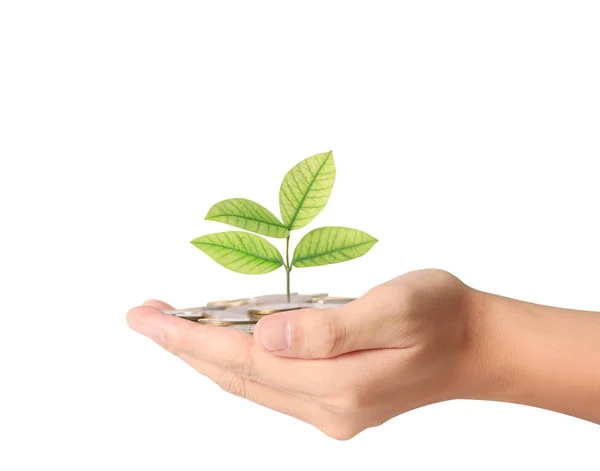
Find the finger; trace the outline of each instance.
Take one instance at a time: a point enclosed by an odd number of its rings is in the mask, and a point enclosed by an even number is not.
[[[252,336],[242,332],[226,328],[199,324],[167,315],[150,306],[141,306],[128,311],[127,320],[131,328],[149,337],[170,352],[180,357],[184,354],[214,365],[221,369],[230,371],[245,378],[262,381],[261,373],[256,369],[253,356],[253,345]]]
[[[251,336],[244,333],[231,329],[202,325],[162,313],[159,309],[151,306],[142,306],[131,309],[127,314],[127,322],[131,328],[151,338],[175,355],[183,352],[194,355],[199,346],[204,343],[211,346],[197,358],[223,367],[229,362],[234,366],[243,362],[241,357],[238,362],[233,360],[252,344]]]
[[[146,301],[141,305],[146,306],[148,306],[153,307],[160,310],[175,310],[175,308],[169,304],[166,303],[159,300],[155,300],[151,299]]]
[[[381,348],[395,348],[410,346],[407,342],[406,333],[408,328],[402,315],[403,311],[402,298],[396,294],[392,296],[384,289],[374,289],[361,298],[340,307],[328,309],[319,309],[315,308],[284,312],[272,315],[260,320],[254,331],[254,338],[267,350],[279,356],[298,358],[330,358],[354,351]]]
[[[279,357],[271,354],[255,343],[251,335],[232,329],[198,324],[161,313],[158,309],[147,306],[141,306],[128,311],[127,320],[131,328],[149,337],[168,351],[180,357],[185,354],[233,373],[244,378],[268,385],[282,391],[303,393],[316,395],[329,390],[342,372],[328,362],[319,362]]]
[[[315,425],[323,420],[324,411],[316,405],[294,395],[279,391],[270,387],[239,376],[229,371],[220,368],[210,363],[205,362],[184,353],[179,357],[196,370],[216,383],[220,388],[229,393],[303,421]]]

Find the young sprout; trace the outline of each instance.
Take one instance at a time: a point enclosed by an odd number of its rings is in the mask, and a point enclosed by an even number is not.
[[[290,231],[304,228],[325,208],[332,190],[336,173],[332,151],[309,157],[292,168],[285,176],[280,187],[279,200],[282,223],[276,216],[263,206],[247,199],[239,198],[227,199],[212,206],[205,219],[225,223],[248,231],[230,231],[205,235],[194,239],[190,242],[227,269],[246,274],[265,274],[284,266],[286,273],[287,297],[290,301],[290,274],[292,267],[303,268],[338,263],[357,258],[368,252],[378,240],[365,232],[345,227],[329,226],[315,229],[307,233],[297,244],[290,263],[289,254]],[[264,238],[249,232],[276,238],[286,238],[285,260],[276,247]]]

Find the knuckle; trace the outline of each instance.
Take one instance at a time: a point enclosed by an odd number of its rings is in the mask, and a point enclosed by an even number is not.
[[[249,377],[253,375],[254,371],[254,361],[253,356],[250,350],[246,348],[238,350],[229,360],[225,365],[225,369],[235,373],[243,377]]]
[[[227,392],[236,396],[246,398],[246,385],[244,380],[236,375],[228,371],[223,371],[216,379],[215,381],[220,388]]]
[[[318,427],[321,431],[331,438],[341,441],[345,441],[350,439],[357,435],[362,429],[354,424],[348,423],[333,423]]]
[[[345,325],[341,316],[332,313],[321,321],[316,327],[314,335],[311,344],[311,352],[314,357],[331,357],[340,354],[343,350],[347,336]]]
[[[410,295],[410,290],[404,285],[399,286],[395,283],[388,282],[370,289],[361,300],[362,306],[370,312],[377,312],[381,314],[388,315],[388,317],[393,318],[392,313],[402,312],[407,308],[406,304]]]

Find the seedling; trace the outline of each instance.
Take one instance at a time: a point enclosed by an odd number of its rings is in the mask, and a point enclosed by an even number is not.
[[[224,200],[212,206],[205,219],[224,223],[259,234],[275,238],[286,238],[285,260],[277,248],[264,238],[248,232],[230,231],[205,235],[190,242],[224,267],[239,273],[250,274],[265,274],[284,266],[286,273],[287,298],[290,302],[290,275],[292,267],[303,268],[338,263],[357,258],[368,252],[378,240],[365,232],[345,227],[329,226],[315,229],[307,233],[299,242],[295,248],[291,262],[289,258],[290,232],[305,227],[323,210],[329,199],[334,183],[336,172],[332,151],[309,157],[292,168],[285,176],[280,187],[279,200],[282,222],[265,207],[248,199],[238,198]]]

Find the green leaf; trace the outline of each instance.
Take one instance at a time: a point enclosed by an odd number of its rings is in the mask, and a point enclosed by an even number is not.
[[[263,206],[250,200],[242,198],[232,198],[217,203],[211,207],[205,219],[221,222],[253,232],[276,238],[287,238],[291,232],[280,222],[276,216]]]
[[[338,263],[357,258],[367,253],[378,240],[363,231],[349,228],[332,226],[315,229],[309,232],[302,238],[296,247],[293,256],[292,265],[296,267],[307,267]]]
[[[250,274],[260,274],[269,273],[284,264],[282,256],[275,246],[262,237],[242,231],[228,231],[219,233],[204,235],[193,240],[190,242],[204,252],[224,267],[239,273]]]
[[[334,183],[336,171],[332,151],[315,155],[304,160],[291,169],[285,176],[280,188],[279,200],[281,213],[284,224],[291,230],[302,228],[312,221],[323,209],[327,204]]]

